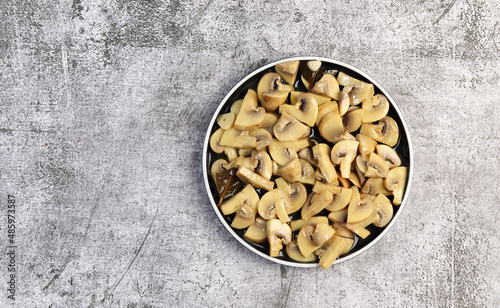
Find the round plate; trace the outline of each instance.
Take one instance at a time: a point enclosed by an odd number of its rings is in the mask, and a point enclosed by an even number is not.
[[[347,64],[326,58],[314,57],[296,57],[273,62],[258,69],[248,75],[232,88],[219,105],[210,122],[205,139],[203,151],[203,175],[206,189],[211,203],[222,224],[240,243],[256,254],[279,264],[298,267],[318,267],[318,262],[303,263],[293,260],[281,252],[279,257],[269,257],[269,248],[267,243],[260,244],[254,243],[244,238],[243,235],[246,229],[241,230],[230,228],[232,216],[223,216],[216,202],[219,198],[215,184],[209,173],[211,163],[220,158],[226,158],[224,154],[217,154],[210,149],[209,142],[210,137],[218,127],[216,120],[219,115],[230,112],[230,106],[235,100],[243,98],[249,88],[256,90],[258,82],[265,73],[274,71],[274,66],[279,63],[298,60],[303,61],[317,60],[321,61],[325,69],[341,71],[354,78],[373,84],[375,88],[375,94],[380,93],[386,96],[390,103],[388,115],[396,121],[400,130],[400,135],[398,143],[394,148],[402,160],[402,166],[408,167],[408,178],[401,205],[394,207],[394,215],[387,227],[379,228],[371,225],[366,228],[370,231],[369,237],[362,239],[357,237],[354,245],[350,252],[337,259],[334,264],[348,260],[367,250],[384,236],[396,221],[407,201],[412,180],[413,166],[413,152],[408,128],[397,105],[388,93],[372,78],[365,73]],[[300,72],[296,79],[300,79]]]

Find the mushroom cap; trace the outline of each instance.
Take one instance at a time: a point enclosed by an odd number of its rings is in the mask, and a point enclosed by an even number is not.
[[[316,246],[320,246],[322,245],[332,237],[335,233],[335,231],[330,225],[326,224],[318,224],[314,229],[314,231],[312,235],[313,243]]]
[[[302,219],[308,219],[325,209],[332,200],[333,196],[331,192],[327,190],[325,190],[318,194],[316,193],[310,193],[311,198],[309,203],[306,201],[301,211],[301,215]]]
[[[313,152],[311,147],[306,147],[308,148],[301,149],[298,153],[299,158],[300,158],[308,162],[308,163],[314,167],[315,167],[317,166],[317,162],[315,158],[314,157]]]
[[[399,156],[396,151],[392,148],[386,145],[381,144],[376,146],[376,150],[378,155],[384,160],[387,162],[390,168],[394,168],[400,166],[401,164],[401,160]]]
[[[373,123],[371,124],[362,124],[361,126],[360,133],[371,137],[375,140],[388,145],[392,147],[396,145],[399,139],[399,130],[398,126],[396,122],[392,117],[386,116],[379,121],[378,124]]]
[[[298,61],[291,61],[280,63],[275,65],[275,69],[276,71],[281,77],[284,80],[289,84],[292,85],[294,84],[298,73],[300,61],[296,60]]]
[[[389,102],[385,96],[381,94],[374,95],[376,96],[366,98],[362,103],[362,108],[364,111],[363,123],[369,123],[377,121],[383,118],[387,115],[390,106]]]
[[[213,152],[214,151],[216,153],[222,153],[224,150],[224,146],[221,146],[220,144],[220,140],[225,131],[224,129],[220,128],[219,128],[211,135],[210,140],[210,146]]]
[[[269,191],[263,195],[258,203],[258,207],[257,207],[259,215],[265,220],[269,220],[277,217],[277,211],[279,206],[284,207],[282,198],[280,193],[278,189],[274,189]]]
[[[261,102],[263,101],[263,92],[271,92],[276,90],[281,91],[285,91],[289,92],[294,90],[293,85],[286,85],[281,82],[281,77],[278,73],[270,72],[263,75],[259,81],[257,88],[257,93],[258,101]]]
[[[318,113],[318,105],[316,99],[311,94],[307,93],[302,93],[297,97],[297,101],[295,105],[290,105],[286,104],[279,106],[279,112],[281,113],[286,112],[300,121],[312,127],[315,124]]]
[[[407,179],[407,167],[402,166],[391,169],[388,173],[384,183],[386,188],[392,192],[394,197],[393,202],[394,205],[399,205],[401,204]]]
[[[337,112],[330,112],[323,117],[318,126],[319,134],[325,139],[330,142],[337,142],[342,140],[342,136],[344,132],[344,128],[343,126],[342,119]]]
[[[345,113],[342,119],[343,126],[345,131],[349,132],[353,132],[359,129],[363,121],[364,114],[364,110],[360,108],[356,108],[349,111]]]
[[[286,112],[283,112],[278,122],[274,125],[273,132],[276,138],[281,141],[291,141],[306,137],[309,135],[310,127],[302,123]]]
[[[314,173],[315,171],[311,164],[309,164],[306,160],[300,159],[299,160],[301,171],[301,176],[298,181],[298,182],[306,184],[314,185],[316,181]]]
[[[254,223],[256,212],[257,214],[257,206],[259,201],[259,197],[255,198],[251,198],[243,203],[236,212],[230,227],[237,229],[243,229],[248,227]]]
[[[357,223],[362,221],[367,218],[371,214],[373,210],[372,203],[370,199],[371,198],[363,198],[356,202],[352,202],[352,198],[348,208],[347,224],[348,223]]]
[[[342,140],[335,144],[331,152],[331,159],[334,164],[340,164],[341,177],[345,178],[349,178],[351,166],[351,162],[355,159],[359,143],[358,141],[350,140]]]
[[[243,104],[243,99],[238,99],[233,102],[230,108],[230,112],[236,115],[238,114],[241,108],[242,102]]]
[[[344,115],[348,110],[350,105],[351,105],[348,89],[344,89],[346,90],[342,90],[339,94],[338,101],[338,105],[339,115]]]
[[[228,200],[223,203],[220,208],[222,213],[225,215],[228,215],[236,212],[244,203],[255,204],[259,202],[259,197],[252,185],[246,185],[243,189]]]
[[[262,243],[266,241],[267,239],[267,221],[263,219],[260,217],[256,217],[253,224],[248,227],[244,234],[244,237],[249,240],[256,243]]]
[[[329,97],[336,100],[338,99],[340,90],[339,85],[337,81],[333,75],[329,74],[325,74],[316,82],[311,90],[311,92],[321,95]]]
[[[262,99],[261,104],[265,109],[267,112],[271,112],[276,110],[279,106],[285,103],[288,97],[289,91],[276,90],[274,91],[267,91],[262,93]]]
[[[229,112],[221,115],[217,118],[217,122],[220,127],[225,130],[232,128],[236,117],[234,113]]]
[[[271,179],[273,166],[271,158],[267,152],[265,151],[259,151],[257,152],[253,152],[251,159],[252,160],[252,164],[255,165],[254,172],[269,180]]]
[[[325,269],[329,269],[336,259],[345,251],[348,244],[348,239],[335,235],[327,241],[328,247],[320,257],[319,266]]]
[[[260,127],[264,119],[266,113],[264,107],[258,107],[257,94],[254,90],[248,89],[247,93],[244,98],[239,112],[235,120],[234,124],[234,128],[238,130],[249,130]]]
[[[333,195],[332,201],[330,203],[326,208],[329,211],[339,211],[345,208],[349,203],[351,199],[352,195],[352,189],[348,188],[339,188],[338,192],[334,192]]]
[[[378,227],[385,227],[389,223],[393,216],[393,207],[389,199],[382,194],[378,194],[376,198],[372,202],[374,210],[377,214],[375,220],[373,220],[372,224]]]
[[[387,175],[390,169],[388,163],[384,160],[378,155],[376,153],[372,152],[369,157],[369,159],[367,163],[367,170],[364,175],[367,177],[374,178],[378,177],[381,178],[385,178]]]
[[[274,125],[276,124],[279,119],[279,117],[277,114],[273,113],[266,113],[262,124],[260,128],[265,129],[271,133],[272,135]]]
[[[388,195],[392,195],[391,191],[387,190],[384,183],[384,179],[382,178],[368,178],[364,184],[361,190],[362,193],[370,194],[375,195],[381,194]]]
[[[328,224],[329,222],[328,218],[325,216],[314,216],[307,220],[301,219],[295,220],[290,222],[290,226],[293,232],[300,230],[304,225],[312,225],[315,227],[320,224]]]

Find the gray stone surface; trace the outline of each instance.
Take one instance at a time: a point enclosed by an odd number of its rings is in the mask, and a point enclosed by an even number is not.
[[[0,235],[3,251],[7,249],[7,195],[16,197],[16,307],[326,307],[500,307],[499,173],[500,131],[499,0],[363,1],[158,1],[42,1],[0,1]],[[297,55],[327,56],[360,68],[380,82],[397,101],[410,128],[415,152],[415,173],[410,199],[395,226],[372,250],[328,270],[288,268],[257,257],[232,238],[217,219],[203,187],[201,164],[203,136],[215,108],[235,83],[262,64]],[[0,269],[0,307],[8,307],[8,256],[2,253]]]

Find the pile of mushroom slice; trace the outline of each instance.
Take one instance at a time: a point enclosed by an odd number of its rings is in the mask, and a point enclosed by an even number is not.
[[[211,174],[214,182],[219,171],[235,169],[235,174],[244,184],[240,191],[220,202],[220,212],[231,219],[231,228],[244,230],[244,239],[267,246],[271,257],[287,257],[298,262],[319,262],[319,266],[328,269],[336,259],[350,251],[356,243],[371,235],[368,226],[384,227],[392,220],[394,208],[402,203],[408,172],[394,148],[399,140],[399,128],[396,121],[388,115],[390,103],[382,93],[376,93],[373,84],[356,79],[344,73],[324,70],[320,61],[292,61],[276,64],[274,70],[263,75],[255,89],[247,88],[243,98],[233,101],[229,112],[220,115],[217,119],[218,128],[210,137],[210,150],[223,156],[212,163]]]

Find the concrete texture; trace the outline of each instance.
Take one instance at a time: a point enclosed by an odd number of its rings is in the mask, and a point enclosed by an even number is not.
[[[499,173],[500,133],[500,29],[498,0],[324,1],[138,1],[49,1],[0,1],[0,188],[2,252],[7,248],[7,195],[16,197],[17,281],[15,307],[388,307],[500,307]],[[327,270],[283,267],[256,256],[234,240],[218,221],[204,189],[201,170],[202,140],[212,114],[226,93],[244,76],[261,65],[287,57],[302,55],[330,57],[360,68],[380,82],[398,103],[412,132],[416,166],[410,200],[395,226],[371,251]],[[2,253],[0,269],[0,308],[13,304],[7,297],[8,256]]]

